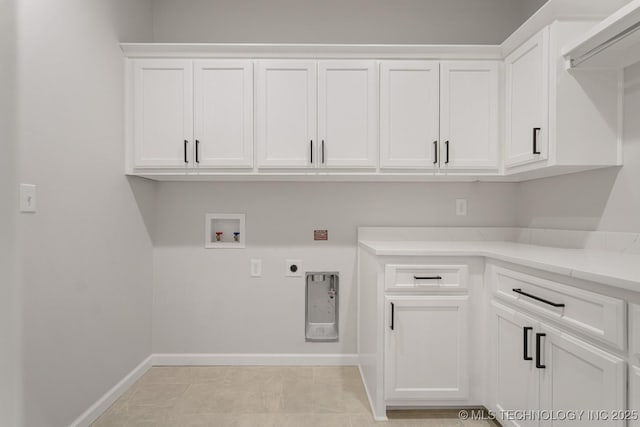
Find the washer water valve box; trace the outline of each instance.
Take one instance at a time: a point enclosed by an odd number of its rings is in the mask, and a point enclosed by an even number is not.
[[[212,249],[218,249],[245,248],[245,214],[221,214],[211,213],[205,215],[205,248]]]

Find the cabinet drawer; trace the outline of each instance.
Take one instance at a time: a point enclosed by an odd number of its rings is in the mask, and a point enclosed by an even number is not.
[[[523,273],[496,266],[491,266],[490,280],[493,293],[497,296],[583,333],[596,339],[612,345],[619,349],[625,349],[625,304],[622,300],[595,293]]]
[[[417,265],[395,264],[387,264],[385,267],[385,290],[427,290],[450,289],[467,289],[468,266],[464,265]]]

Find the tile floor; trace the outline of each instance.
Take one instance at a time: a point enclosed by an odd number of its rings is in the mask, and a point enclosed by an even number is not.
[[[389,422],[376,422],[372,419],[363,385],[357,368],[353,367],[153,367],[138,381],[94,423],[92,427],[132,427],[136,426],[173,427],[211,426],[216,427],[355,427],[376,426],[419,427],[488,426],[493,425],[483,421],[459,421],[455,412],[431,413],[405,411],[389,412]]]

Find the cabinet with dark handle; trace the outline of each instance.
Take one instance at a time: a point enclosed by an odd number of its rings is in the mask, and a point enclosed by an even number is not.
[[[542,338],[547,336],[546,335],[545,333],[536,333],[536,368],[541,369],[545,369],[546,365],[542,364],[541,360],[542,356]]]
[[[391,316],[390,329],[393,330],[394,330],[394,315],[395,307],[393,302],[390,303],[391,309]]]
[[[533,130],[532,142],[533,146],[533,150],[532,150],[534,155],[538,155],[542,153],[539,151],[538,150],[537,143],[538,133],[540,132],[541,128],[537,127],[534,127]]]
[[[527,297],[532,299],[549,305],[558,308],[566,307],[564,303],[556,303],[545,299],[523,291],[519,288],[515,288],[511,290],[513,291],[513,292]]]
[[[444,163],[447,164],[449,163],[449,146],[450,142],[447,140],[446,142],[445,140],[446,154],[446,159]]]
[[[438,141],[433,141],[434,151],[434,158],[433,163],[434,165],[438,164]]]
[[[523,360],[528,361],[534,360],[533,359],[529,354],[528,344],[529,342],[529,332],[533,330],[533,327],[530,327],[527,326],[523,327]]]

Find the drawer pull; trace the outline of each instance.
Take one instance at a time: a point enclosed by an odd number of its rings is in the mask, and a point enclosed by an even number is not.
[[[523,336],[524,340],[523,353],[523,358],[526,362],[534,359],[529,355],[528,345],[529,339],[529,331],[531,331],[534,329],[531,327],[523,327]]]
[[[439,276],[414,276],[414,280],[441,280],[442,278],[442,277],[438,275]]]
[[[523,291],[519,288],[513,288],[512,291],[530,298],[544,303],[550,305],[554,307],[565,307],[565,303],[555,303],[537,296],[527,293]]]
[[[536,333],[536,368],[541,369],[545,369],[546,365],[541,363],[541,352],[542,352],[541,348],[542,342],[541,343],[542,337],[546,337],[546,333]]]
[[[390,328],[393,332],[394,328],[394,313],[395,309],[394,304],[393,302],[390,303],[391,309],[391,321]]]

